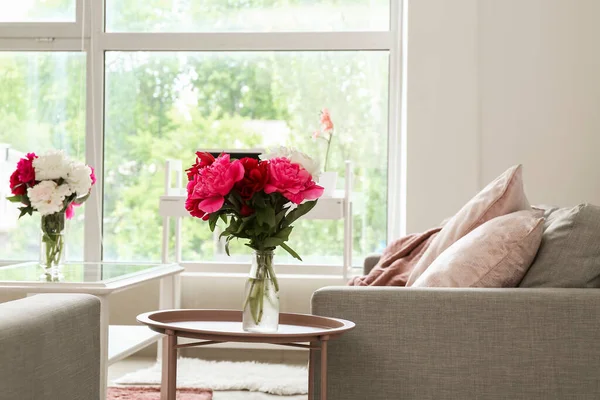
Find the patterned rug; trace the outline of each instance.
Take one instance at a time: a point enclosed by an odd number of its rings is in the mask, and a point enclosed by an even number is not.
[[[160,388],[147,386],[143,387],[109,387],[108,390],[107,400],[160,400]],[[177,389],[177,400],[212,400],[212,390],[199,388],[189,388],[185,389]]]

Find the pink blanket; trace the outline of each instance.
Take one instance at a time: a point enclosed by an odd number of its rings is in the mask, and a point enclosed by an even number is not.
[[[354,278],[347,283],[351,286],[405,286],[408,278],[412,270],[436,235],[442,229],[440,227],[429,230],[423,233],[412,234],[399,239],[390,244],[384,251],[378,263],[371,271],[368,275]]]

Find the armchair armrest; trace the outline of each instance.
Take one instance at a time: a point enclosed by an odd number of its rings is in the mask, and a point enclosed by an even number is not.
[[[97,400],[99,396],[100,373],[100,302],[96,297],[87,295],[41,294],[19,300],[0,304],[0,399],[5,400]]]
[[[600,391],[600,379],[596,373],[600,368],[600,291],[595,289],[465,289],[418,288],[330,287],[315,292],[312,301],[313,314],[349,319],[356,323],[356,329],[329,343],[329,400],[388,399],[522,399],[595,398]]]
[[[363,275],[368,275],[370,272],[376,265],[379,261],[382,255],[378,254],[371,254],[373,255],[369,255],[364,259],[363,266]]]

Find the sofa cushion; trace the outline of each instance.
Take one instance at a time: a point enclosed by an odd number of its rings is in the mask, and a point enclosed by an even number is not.
[[[524,191],[522,176],[522,166],[518,165],[510,168],[488,185],[464,206],[447,222],[413,269],[407,281],[407,286],[411,286],[438,256],[455,242],[479,226],[496,217],[522,210],[529,210],[530,206]]]
[[[495,218],[485,223],[463,237],[453,244],[438,257],[415,282],[412,286],[419,287],[485,287],[489,288],[516,287],[522,279],[533,260],[540,245],[543,229],[542,211],[528,210],[513,213]]]
[[[534,261],[519,286],[526,287],[600,288],[600,207],[588,204],[582,204],[572,208],[546,209],[547,220],[540,248]]]

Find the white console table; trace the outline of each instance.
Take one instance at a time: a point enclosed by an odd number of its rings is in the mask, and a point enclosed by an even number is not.
[[[190,216],[185,208],[186,190],[183,184],[183,170],[181,160],[168,160],[166,164],[165,185],[164,195],[160,197],[159,212],[163,220],[162,251],[164,264],[168,262],[169,246],[169,237],[171,218],[175,224],[175,262],[181,262],[181,218]],[[352,177],[352,165],[350,161],[346,161],[345,180],[344,190],[336,190],[332,197],[321,197],[314,208],[302,218],[317,220],[344,220],[344,227],[343,275],[346,279],[352,266]]]

